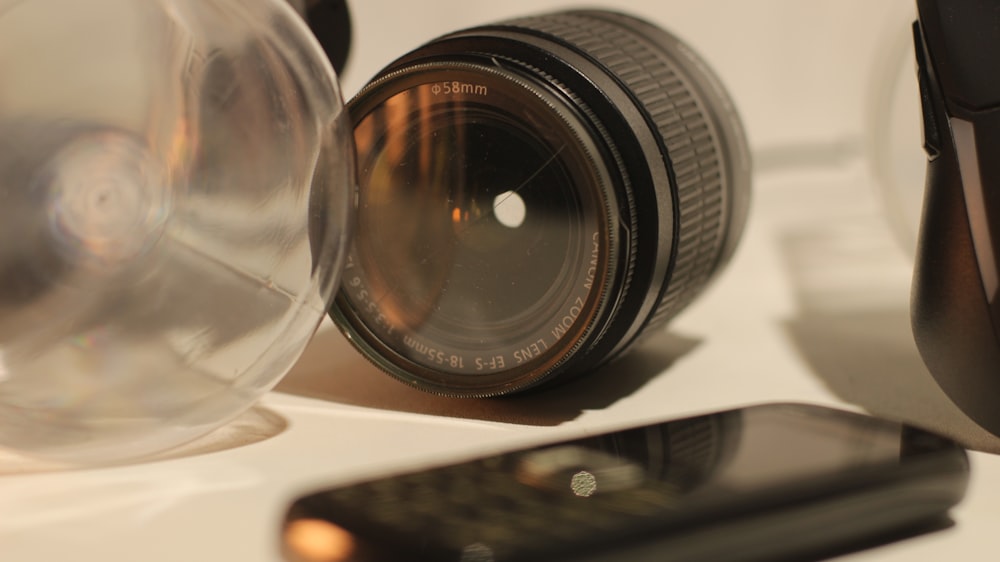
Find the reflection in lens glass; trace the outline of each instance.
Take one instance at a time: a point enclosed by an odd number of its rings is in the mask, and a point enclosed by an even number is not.
[[[487,337],[515,340],[538,328],[530,313],[568,290],[563,279],[572,259],[576,227],[574,214],[579,208],[566,170],[550,156],[551,150],[508,124],[491,119],[451,117],[403,144],[396,135],[387,135],[384,150],[375,154],[363,169],[370,186],[362,195],[362,214],[359,224],[359,252],[367,273],[381,282],[380,304],[397,310],[404,325],[398,327],[429,336],[440,331],[445,338],[473,332],[465,346]],[[420,164],[424,152],[447,154],[453,165],[428,170]]]
[[[441,99],[439,84],[422,75],[412,79],[413,83],[367,109],[356,125],[360,185],[357,235],[345,278],[345,297],[369,329],[373,328],[397,356],[437,372],[482,375],[551,362],[549,355],[576,342],[603,294],[594,290],[594,279],[605,275],[597,253],[607,242],[608,204],[604,174],[594,166],[591,150],[547,104],[526,105],[521,84],[501,82],[489,86],[491,104],[456,98]]]

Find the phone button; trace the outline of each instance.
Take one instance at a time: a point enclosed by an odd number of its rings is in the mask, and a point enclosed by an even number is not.
[[[927,59],[924,47],[919,23],[913,23],[913,31],[917,63],[917,75],[921,105],[923,132],[923,147],[930,161],[934,160],[941,154],[942,138],[934,112],[935,100],[934,93],[937,91],[931,81],[927,69]]]

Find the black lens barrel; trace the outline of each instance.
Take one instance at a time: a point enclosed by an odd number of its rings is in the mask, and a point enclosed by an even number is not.
[[[377,365],[414,386],[437,393],[470,396],[504,394],[565,379],[590,371],[626,350],[643,335],[663,325],[696,297],[732,255],[746,222],[750,195],[750,160],[746,140],[734,105],[713,73],[684,43],[660,28],[627,15],[602,11],[572,11],[513,20],[449,34],[414,51],[391,64],[349,105],[356,123],[365,117],[357,112],[370,109],[372,97],[389,97],[394,77],[428,65],[457,65],[483,69],[484,73],[507,73],[534,86],[541,96],[558,96],[570,119],[582,123],[608,181],[598,188],[610,208],[602,251],[607,260],[604,286],[595,288],[595,306],[576,320],[585,326],[572,346],[544,345],[561,356],[538,362],[534,373],[511,368],[509,380],[504,380],[504,369],[491,369],[488,385],[475,382],[479,375],[468,372],[439,377],[434,365],[403,354],[371,325],[356,303],[341,295],[332,315],[351,340]]]

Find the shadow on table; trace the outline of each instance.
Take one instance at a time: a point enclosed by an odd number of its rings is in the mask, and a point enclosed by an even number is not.
[[[790,232],[782,241],[782,249],[790,268],[798,303],[798,316],[786,323],[787,332],[802,356],[832,392],[845,401],[858,405],[875,415],[912,424],[949,436],[968,448],[1000,453],[1000,439],[971,420],[942,391],[924,365],[912,337],[908,306],[909,287],[906,263],[901,262],[899,269],[887,268],[882,262],[895,248],[881,248],[876,236],[867,229],[816,225]],[[889,280],[898,274],[905,277]]]
[[[584,411],[602,409],[635,392],[664,371],[675,361],[692,350],[699,344],[698,340],[667,332],[650,336],[648,340],[621,359],[588,375],[555,387],[522,395],[489,399],[473,399],[442,397],[416,390],[383,373],[361,357],[336,330],[323,330],[316,336],[296,366],[276,387],[276,391],[352,405],[404,412],[529,425],[552,426],[574,419]]]
[[[1000,438],[990,433],[968,418],[940,389],[924,365],[910,335],[908,310],[862,310],[849,314],[806,314],[789,322],[787,326],[790,336],[813,370],[838,397],[862,407],[873,414],[917,425],[951,437],[967,447],[995,453],[1000,452]]]
[[[378,370],[364,359],[333,329],[318,333],[298,363],[275,389],[281,392],[359,406],[414,413],[532,425],[556,425],[573,419],[586,410],[602,409],[635,392],[648,382],[665,371],[673,362],[695,348],[700,341],[670,333],[657,334],[623,358],[589,375],[554,388],[518,396],[494,399],[464,399],[435,396],[410,388]],[[164,453],[113,464],[131,464],[195,456],[232,449],[263,441],[284,431],[288,422],[277,413],[257,405],[208,435]],[[0,448],[0,476],[46,473],[80,468]]]

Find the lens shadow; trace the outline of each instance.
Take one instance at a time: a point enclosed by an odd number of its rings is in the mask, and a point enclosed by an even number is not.
[[[323,330],[317,334],[296,366],[276,387],[275,391],[344,404],[412,413],[526,425],[553,426],[575,419],[584,411],[604,409],[637,391],[652,379],[663,374],[672,363],[698,346],[700,340],[668,332],[654,334],[624,357],[588,375],[551,388],[502,398],[482,399],[443,397],[422,392],[397,381],[372,365],[354,350],[337,330]]]
[[[971,420],[942,391],[924,365],[912,337],[909,315],[909,262],[897,249],[881,223],[856,219],[800,227],[785,231],[781,241],[781,250],[788,266],[796,295],[798,315],[787,321],[785,327],[792,342],[813,371],[835,395],[876,415],[905,422],[949,436],[968,448],[1000,453],[1000,439]]]

